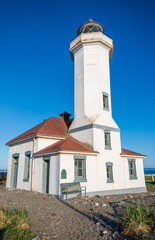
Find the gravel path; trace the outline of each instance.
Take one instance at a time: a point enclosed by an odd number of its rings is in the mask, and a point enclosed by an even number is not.
[[[123,205],[126,203],[133,204],[145,202],[145,203],[154,204],[155,202],[155,193],[134,194],[126,195],[121,195],[87,198],[76,198],[63,201],[59,200],[52,196],[48,196],[40,194],[35,192],[31,192],[22,190],[12,190],[1,188],[0,191],[0,205],[4,205],[10,208],[21,207],[25,207],[28,211],[32,227],[37,237],[36,239],[44,239],[67,240],[73,239],[86,240],[95,240],[106,239],[104,240],[118,239],[122,240],[127,238],[121,237],[119,233],[117,232],[118,226],[123,209]]]

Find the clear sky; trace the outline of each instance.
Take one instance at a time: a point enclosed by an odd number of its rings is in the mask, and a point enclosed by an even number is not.
[[[88,1],[80,0],[76,1],[28,0],[0,0],[0,113],[0,168],[7,168],[7,164],[9,147],[5,146],[6,142],[51,116],[58,116],[58,114],[65,110],[74,115],[74,67],[69,54],[69,47],[70,41],[76,36],[78,27],[90,18],[102,24],[106,34],[113,38],[114,44],[114,52],[113,57],[110,61],[111,87],[113,117],[121,130],[121,137],[122,147],[145,154],[148,156],[144,161],[144,167],[155,167],[155,60],[155,0],[114,0]]]

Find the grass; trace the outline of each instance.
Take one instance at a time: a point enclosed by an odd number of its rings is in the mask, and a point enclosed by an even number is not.
[[[145,176],[145,181],[149,181],[152,182],[152,176]]]
[[[155,188],[155,182],[146,182],[147,191],[148,190],[153,190],[154,192]]]
[[[26,209],[17,209],[11,210],[7,208],[2,207],[1,209],[0,207],[0,240],[28,240],[33,238],[34,234],[31,228],[30,227],[28,217],[28,213]]]
[[[155,216],[153,212],[149,206],[145,204],[139,204],[138,206],[132,207],[128,205],[126,205],[125,210],[125,212],[122,218],[122,233],[124,236],[131,237],[139,239],[155,239]]]

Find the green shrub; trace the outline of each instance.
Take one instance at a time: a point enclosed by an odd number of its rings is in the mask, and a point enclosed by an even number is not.
[[[101,197],[99,195],[95,195],[96,199],[97,198]]]
[[[28,240],[33,238],[34,234],[31,228],[30,227],[28,219],[28,214],[26,209],[17,209],[11,210],[3,208],[1,208],[0,211],[0,239],[3,240]]]
[[[151,183],[147,182],[146,181],[146,185],[147,189],[154,190],[155,190],[155,182],[149,182]]]
[[[140,237],[144,235],[149,237],[144,239],[153,239],[152,237],[155,233],[155,216],[150,208],[150,207],[145,204],[140,204],[134,207],[133,207],[126,205],[126,210],[124,216],[123,214],[122,223],[122,234],[126,236],[133,237]]]

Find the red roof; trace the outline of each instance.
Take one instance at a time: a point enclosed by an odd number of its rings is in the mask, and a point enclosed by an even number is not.
[[[13,139],[6,143],[6,145],[9,145],[15,142],[17,142],[21,140],[23,140],[27,138],[34,137],[38,135],[55,136],[65,137],[68,136],[67,129],[68,129],[63,119],[63,118],[54,117],[50,117],[50,118],[44,121],[27,131]]]
[[[134,156],[145,157],[147,156],[136,152],[135,152],[122,148],[121,156],[122,155],[127,155]]]
[[[63,140],[61,140],[41,150],[35,153],[34,155],[49,153],[63,151],[81,152],[94,153],[99,153],[95,151],[86,146],[82,143],[72,137],[68,137],[70,138],[67,138]]]

